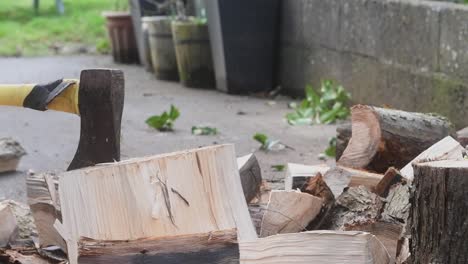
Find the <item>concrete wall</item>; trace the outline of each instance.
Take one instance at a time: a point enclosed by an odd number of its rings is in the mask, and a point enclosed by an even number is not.
[[[354,103],[363,103],[377,105],[388,105],[392,107],[413,111],[435,112],[448,116],[457,126],[468,125],[468,6],[444,2],[405,0],[283,0],[282,12],[279,67],[278,80],[286,93],[300,95],[308,82],[317,86],[322,78],[336,80],[352,93]]]

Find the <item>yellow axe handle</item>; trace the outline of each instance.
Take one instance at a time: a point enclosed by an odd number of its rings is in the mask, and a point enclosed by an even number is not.
[[[62,92],[48,104],[48,109],[53,110],[71,113],[79,115],[78,101],[79,99],[79,84],[77,79],[76,83],[67,88]],[[21,84],[19,85],[0,85],[0,105],[14,106],[23,107],[24,100],[29,94],[35,85],[36,84]]]

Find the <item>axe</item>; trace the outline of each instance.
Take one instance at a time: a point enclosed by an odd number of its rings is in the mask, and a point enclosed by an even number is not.
[[[0,85],[0,105],[5,105],[23,107],[41,111],[52,110],[66,112],[79,115],[81,120],[80,137],[77,151],[67,170],[71,170],[94,165],[100,163],[120,161],[120,140],[121,120],[124,102],[124,79],[122,71],[110,69],[89,69],[81,71],[80,80],[59,80],[46,84]]]

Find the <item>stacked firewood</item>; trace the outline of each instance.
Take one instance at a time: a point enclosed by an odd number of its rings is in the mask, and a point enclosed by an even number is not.
[[[264,214],[258,228],[261,237],[281,233],[298,232],[305,230],[361,231],[371,233],[382,243],[389,255],[389,263],[468,263],[468,255],[464,249],[468,248],[468,230],[466,222],[468,202],[468,160],[464,159],[465,150],[467,134],[466,129],[457,132],[458,141],[453,138],[455,134],[449,120],[437,115],[407,112],[361,105],[352,107],[352,122],[340,125],[337,129],[337,157],[336,166],[288,164],[284,191],[272,191],[268,202],[261,207],[257,204],[250,205],[251,211],[255,208],[262,208]],[[317,201],[307,197],[299,198],[308,194],[323,201]],[[321,208],[317,214],[316,204],[321,204]],[[257,211],[254,217],[259,218]],[[283,193],[281,199],[278,192]]]
[[[11,246],[18,222],[10,207],[0,206],[0,229],[0,246],[10,245],[10,249],[0,250],[0,262],[25,263],[219,263],[468,263],[468,225],[466,221],[468,212],[468,160],[464,160],[465,150],[456,139],[448,119],[435,115],[415,113],[359,105],[352,108],[352,122],[337,128],[337,166],[288,164],[285,179],[285,189],[272,191],[262,177],[259,163],[253,154],[236,159],[233,145],[222,145],[135,159],[71,171],[57,175],[46,174],[32,175],[27,180],[29,206],[35,223],[34,249],[15,250]]]

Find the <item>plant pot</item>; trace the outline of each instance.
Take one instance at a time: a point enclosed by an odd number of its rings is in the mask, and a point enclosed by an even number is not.
[[[271,90],[275,86],[276,46],[278,39],[279,11],[280,0],[204,0],[207,13],[216,76],[216,88],[222,91],[235,94],[259,92]]]
[[[124,63],[139,63],[138,51],[130,13],[126,12],[106,12],[102,14],[106,17],[108,34],[111,41],[112,54],[115,62]]]
[[[151,51],[150,47],[149,38],[148,23],[142,20],[141,25],[142,34],[142,38],[141,49],[143,53],[142,55],[140,54],[140,61],[143,65],[146,71],[151,72],[153,71],[153,68],[151,60]],[[144,56],[142,60],[141,56]],[[138,42],[137,40],[137,44],[138,46]]]
[[[132,18],[139,54],[139,60],[144,66],[148,71],[151,67],[151,63],[147,55],[147,50],[145,46],[145,36],[141,26],[142,24],[142,17],[147,16],[154,16],[167,15],[168,10],[163,10],[159,9],[157,5],[154,4],[155,0],[129,0],[131,15],[132,13]],[[160,0],[156,2],[161,2]]]
[[[211,49],[207,25],[198,23],[191,19],[184,21],[172,21],[172,29],[179,75],[180,80],[182,84],[188,87],[201,88],[213,88],[215,83],[212,57],[211,53]]]
[[[154,72],[157,78],[163,80],[171,80],[175,81],[179,80],[177,62],[176,58],[171,26],[171,19],[166,16],[154,16],[152,17],[143,17],[142,19],[143,23],[147,24],[149,41],[151,63],[152,63]]]

